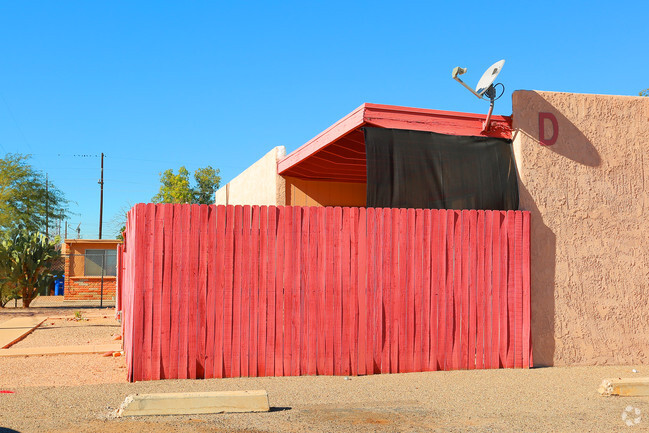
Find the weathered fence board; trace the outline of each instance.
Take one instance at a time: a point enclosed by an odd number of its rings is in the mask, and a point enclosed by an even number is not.
[[[129,380],[326,374],[345,375],[484,368],[526,368],[532,365],[530,334],[530,212],[355,208],[325,208],[140,204],[129,211],[124,245],[118,249],[119,306],[123,313],[124,341]]]

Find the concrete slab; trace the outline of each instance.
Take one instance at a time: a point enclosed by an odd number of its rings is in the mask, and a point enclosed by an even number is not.
[[[637,378],[622,378],[604,379],[598,390],[601,395],[606,396],[649,396],[649,377],[641,377]]]
[[[110,344],[94,345],[55,346],[48,347],[16,348],[0,349],[0,357],[36,356],[43,355],[54,355],[77,354],[86,354],[101,353],[121,351],[122,347],[121,343],[108,343]]]
[[[4,349],[9,347],[22,339],[45,321],[48,318],[44,316],[29,316],[27,317],[19,317],[8,320],[0,324],[0,348]]]
[[[229,391],[151,394],[137,394],[128,396],[117,412],[117,417],[126,416],[175,415],[220,413],[231,412],[266,412],[270,411],[267,392],[263,390],[251,390],[249,391]]]

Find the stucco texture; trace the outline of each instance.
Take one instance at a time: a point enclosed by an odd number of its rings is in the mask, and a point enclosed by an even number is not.
[[[277,162],[287,154],[284,146],[277,146],[220,189],[215,192],[215,204],[220,205],[286,205],[285,188],[285,180],[277,174]]]
[[[521,209],[532,211],[532,338],[535,365],[624,364],[649,362],[649,238],[649,154],[649,98],[526,91],[515,91],[513,97],[514,149],[518,166]],[[540,136],[539,113],[556,118],[557,131],[547,119]],[[556,143],[541,146],[540,138],[552,138],[556,132]]]

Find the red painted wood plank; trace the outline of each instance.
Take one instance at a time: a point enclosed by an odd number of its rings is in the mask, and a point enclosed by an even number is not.
[[[422,212],[422,230],[418,236],[423,236],[422,245],[422,319],[421,323],[422,343],[422,363],[421,367],[422,371],[427,371],[431,370],[430,363],[430,345],[431,325],[431,276],[432,270],[431,255],[432,215],[431,210],[427,209]]]
[[[326,374],[327,368],[327,347],[326,342],[327,328],[326,330],[327,323],[326,318],[327,314],[326,293],[326,284],[330,259],[328,258],[327,253],[328,226],[326,218],[326,208],[322,207],[318,207],[316,211],[319,225],[318,236],[318,268],[316,308],[318,331],[316,337],[317,352],[316,365],[316,374],[322,375]]]
[[[374,281],[374,293],[372,297],[372,311],[374,335],[372,356],[373,360],[373,368],[375,373],[381,373],[381,367],[383,331],[382,310],[382,304],[383,300],[382,293],[383,289],[382,282],[382,248],[383,244],[382,227],[382,219],[383,209],[376,208],[374,214],[374,225],[373,234],[374,238],[373,245],[372,259],[374,267],[373,275]]]
[[[285,284],[284,282],[285,268],[288,264],[285,259],[285,238],[291,235],[286,232],[287,219],[289,215],[286,207],[280,206],[278,210],[277,251],[275,294],[275,310],[274,314],[275,320],[275,343],[274,352],[275,376],[284,376],[283,352],[284,348],[284,308]]]
[[[367,208],[360,208],[358,220],[358,281],[357,285],[358,307],[358,374],[363,375],[368,374],[367,348],[368,338],[368,310],[367,306],[368,300],[368,280],[367,222]]]
[[[222,269],[223,263],[223,257],[222,240],[224,236],[218,237],[221,232],[218,227],[220,224],[218,219],[225,215],[225,210],[224,206],[209,206],[207,227],[208,236],[207,265],[207,291],[206,304],[207,314],[205,356],[205,378],[212,378],[217,377],[215,372],[216,358],[221,356],[222,345],[216,345],[217,335],[222,339],[222,327],[217,322],[217,310],[222,307],[222,288],[219,269]],[[221,260],[219,264],[219,257]]]
[[[439,313],[442,301],[441,292],[443,264],[445,260],[443,253],[444,235],[442,228],[443,221],[440,217],[441,212],[436,209],[430,210],[430,224],[431,236],[428,254],[430,265],[430,313],[429,356],[428,371],[435,371],[439,369],[438,354],[440,331],[440,324],[438,320]]]
[[[155,209],[154,204],[147,204],[144,209],[145,233],[142,243],[142,254],[145,256],[144,265],[139,271],[143,273],[143,317],[142,330],[143,334],[142,373],[142,377],[146,380],[151,380],[153,377],[152,371],[153,367],[152,363],[153,329],[153,274],[154,270],[153,265],[154,258],[153,243],[154,231]]]
[[[489,210],[485,212],[485,297],[486,301],[485,312],[486,327],[485,336],[485,358],[486,368],[498,368],[498,360],[495,340],[497,319],[497,309],[494,293],[494,238],[493,234],[494,226],[494,216],[496,212]]]
[[[514,332],[513,336],[514,340],[514,366],[518,369],[523,367],[523,272],[523,252],[522,248],[523,244],[523,214],[519,211],[513,211],[514,217],[514,231],[513,235],[515,250],[515,259],[513,260],[514,270],[514,286],[515,292],[514,301],[515,312],[514,323]]]
[[[190,324],[190,305],[194,304],[195,300],[195,296],[192,289],[191,274],[192,276],[191,251],[193,248],[191,237],[192,218],[191,211],[191,205],[180,205],[182,226],[181,241],[181,250],[182,254],[181,263],[181,270],[182,274],[180,292],[180,307],[178,329],[180,334],[179,345],[178,377],[184,379],[189,378],[189,368],[190,342],[189,330],[194,327],[193,320]]]
[[[226,220],[224,262],[223,275],[224,279],[223,310],[223,377],[233,377],[233,357],[232,353],[233,339],[233,324],[234,318],[233,313],[234,291],[233,287],[234,281],[234,268],[235,252],[234,248],[235,230],[236,225],[235,218],[235,206],[226,206]]]
[[[531,286],[530,237],[531,233],[530,212],[524,210],[522,225],[523,236],[522,243],[522,264],[523,268],[522,272],[523,308],[523,327],[522,331],[523,349],[523,368],[533,367],[531,332]]]
[[[302,278],[303,274],[302,267],[303,258],[302,231],[302,207],[293,207],[293,220],[294,234],[293,238],[294,248],[294,260],[295,264],[290,302],[292,314],[290,326],[291,334],[291,358],[290,375],[296,376],[300,375],[300,364],[302,348],[302,338],[300,329],[301,315],[301,297],[300,293],[302,285]]]
[[[469,288],[468,284],[470,256],[469,255],[469,230],[468,211],[464,210],[460,211],[461,225],[461,249],[457,250],[461,261],[460,272],[460,283],[458,296],[459,318],[459,324],[458,322],[460,350],[459,349],[460,361],[459,368],[464,369],[468,369],[469,329]]]
[[[397,372],[407,372],[407,339],[408,341],[407,326],[408,296],[408,273],[409,271],[407,258],[408,254],[407,242],[408,238],[407,209],[399,209],[399,221],[398,244],[399,257],[398,259],[399,275],[400,299],[398,311],[399,315],[398,321],[399,327],[399,338],[398,345],[399,349],[398,358],[398,367]]]
[[[162,235],[164,232],[164,221],[161,205],[154,208],[154,221],[151,225],[154,233],[152,251],[153,255],[152,316],[152,345],[150,369],[150,377],[154,380],[159,380],[161,373],[161,338],[160,338],[162,327],[162,292],[164,239]]]
[[[508,272],[509,262],[509,254],[508,231],[509,221],[507,212],[503,212],[503,217],[501,221],[500,234],[501,238],[500,243],[501,250],[500,273],[500,294],[501,298],[500,303],[500,329],[501,333],[500,338],[500,353],[501,361],[506,369],[514,366],[509,363],[508,355],[509,335],[509,328],[508,317],[511,312],[509,301],[509,286],[511,279]]]
[[[240,311],[239,315],[240,333],[239,355],[240,359],[239,363],[240,367],[240,376],[245,377],[249,375],[248,369],[249,365],[250,323],[250,259],[250,235],[251,211],[250,206],[246,205],[242,207],[242,218],[239,224],[240,230],[238,241],[241,244],[240,253],[236,255],[241,258],[240,267]]]
[[[414,371],[414,353],[415,299],[414,290],[415,254],[415,209],[409,208],[406,212],[407,218],[405,222],[406,226],[405,234],[406,238],[406,288],[404,292],[406,296],[405,300],[406,304],[405,314],[404,318],[406,322],[406,341],[404,357],[404,372],[410,372]]]
[[[181,304],[183,281],[182,263],[183,253],[183,239],[181,227],[183,223],[182,205],[174,204],[173,239],[174,250],[172,254],[173,260],[171,298],[170,337],[170,350],[169,354],[170,358],[169,377],[174,378],[180,377],[179,369],[181,333],[182,329],[179,324],[181,317]]]
[[[199,320],[200,312],[198,309],[199,301],[198,282],[200,242],[200,215],[199,213],[200,205],[197,204],[187,205],[190,222],[189,231],[189,241],[186,255],[188,262],[187,268],[185,270],[188,274],[188,284],[186,287],[187,300],[185,322],[184,326],[187,340],[187,377],[194,380],[197,376],[197,363],[199,346],[200,324]]]
[[[354,305],[351,301],[351,266],[350,219],[350,210],[347,206],[342,209],[342,227],[340,244],[341,248],[341,321],[342,328],[341,337],[341,370],[340,374],[347,375],[351,374],[350,355],[350,350],[352,319],[349,309],[349,305]]]
[[[200,250],[198,256],[199,265],[198,286],[198,310],[199,316],[198,320],[199,326],[199,332],[198,351],[196,363],[196,372],[197,378],[205,378],[206,354],[207,327],[209,314],[207,304],[207,296],[209,289],[208,270],[210,261],[214,259],[215,255],[210,249],[210,213],[214,206],[212,205],[202,205],[199,210],[200,228]]]
[[[462,277],[463,273],[464,258],[462,255],[464,244],[462,235],[464,227],[464,220],[461,211],[455,211],[456,218],[455,231],[453,235],[455,239],[455,248],[453,253],[455,258],[453,282],[453,293],[455,308],[455,320],[453,326],[453,350],[452,365],[454,370],[462,369],[462,334],[463,302],[464,298],[462,289],[463,285]]]
[[[259,295],[258,299],[259,303],[258,326],[258,376],[266,376],[266,362],[267,332],[268,324],[267,320],[268,310],[268,257],[269,253],[268,248],[268,206],[261,206],[259,210],[259,289],[258,291]]]
[[[445,370],[455,369],[453,358],[453,353],[455,333],[455,326],[454,303],[455,303],[454,282],[456,273],[454,268],[455,264],[454,259],[456,244],[455,231],[456,233],[457,215],[455,210],[447,210],[447,236],[446,247],[447,269],[446,281],[445,332],[444,367]]]
[[[260,272],[260,238],[259,234],[260,226],[260,206],[251,206],[250,259],[250,265],[251,269],[249,282],[250,294],[249,316],[250,318],[248,375],[252,377],[258,377],[259,359],[259,323],[260,311],[259,294],[260,280],[259,276]]]
[[[469,236],[469,264],[468,287],[468,304],[469,308],[468,313],[469,324],[468,328],[468,358],[467,363],[469,369],[475,369],[477,362],[477,336],[478,332],[477,315],[477,264],[478,260],[477,255],[477,212],[474,210],[468,210]]]
[[[367,257],[366,261],[367,271],[366,302],[367,320],[366,347],[365,345],[366,374],[375,374],[374,350],[375,346],[376,330],[375,309],[376,283],[376,258],[375,254],[376,246],[376,208],[367,208],[366,213],[366,253]]]
[[[271,205],[268,209],[268,226],[267,224],[268,235],[267,239],[268,243],[267,252],[268,252],[267,285],[267,334],[266,357],[266,376],[275,376],[275,363],[276,355],[275,351],[276,333],[276,291],[277,279],[281,278],[281,274],[277,268],[277,257],[280,247],[277,241],[280,230],[283,234],[283,228],[279,221],[279,208]],[[281,281],[279,286],[281,289]]]
[[[367,221],[366,229],[367,231],[367,294],[366,300],[367,310],[367,321],[366,360],[366,374],[374,374],[380,372],[379,367],[376,361],[377,333],[376,305],[377,289],[377,267],[376,263],[377,221],[377,208],[368,208],[366,213]]]
[[[486,368],[485,357],[485,338],[487,326],[486,321],[487,314],[486,309],[485,274],[485,211],[478,211],[477,216],[476,234],[477,242],[477,268],[476,279],[477,313],[476,318],[477,324],[476,357],[476,368],[481,369]]]
[[[492,334],[492,358],[493,368],[499,368],[504,366],[500,354],[501,324],[502,297],[501,294],[501,272],[502,268],[501,263],[502,259],[501,254],[501,227],[504,216],[503,212],[497,211],[493,211],[492,230],[492,245],[493,247],[491,271],[492,270],[492,317],[493,321]]]
[[[188,291],[190,295],[188,299],[186,327],[188,346],[188,378],[193,379],[197,377],[197,362],[198,358],[200,330],[199,291],[198,277],[199,273],[200,231],[200,205],[196,204],[192,204],[189,209],[190,213],[190,231],[188,255],[189,259],[189,280]]]
[[[213,377],[220,378],[224,377],[225,373],[225,340],[226,336],[225,323],[225,312],[227,285],[227,280],[231,275],[226,273],[226,265],[229,259],[228,250],[227,226],[228,210],[227,206],[218,206],[216,217],[216,262],[214,271],[215,275],[216,291],[213,304],[215,311],[215,319],[214,328],[215,332],[214,343],[215,350],[213,368]]]
[[[400,209],[390,209],[385,212],[390,214],[391,226],[386,229],[391,231],[391,262],[390,267],[391,271],[390,278],[390,285],[392,289],[390,300],[390,373],[397,373],[399,369],[400,333],[401,305],[403,297],[401,281],[401,276],[399,264],[400,258],[400,252],[399,248],[400,242]]]
[[[292,333],[293,309],[292,300],[294,289],[294,280],[296,272],[295,268],[296,256],[296,228],[294,224],[294,217],[295,207],[289,206],[284,208],[286,215],[284,221],[285,225],[284,242],[285,246],[284,255],[284,283],[282,300],[284,312],[283,329],[283,375],[287,376],[291,375],[291,360],[293,355],[292,351],[294,344]]]
[[[243,232],[243,207],[237,204],[234,208],[234,219],[233,228],[234,232],[233,269],[232,300],[232,332],[231,355],[231,372],[229,377],[241,377],[241,348],[242,342],[241,338],[242,324],[242,274],[245,272],[242,270],[243,264],[243,244],[242,240]]]
[[[311,214],[308,207],[301,208],[302,238],[300,242],[301,265],[300,266],[300,284],[297,291],[297,297],[299,309],[299,314],[297,324],[297,331],[300,343],[300,358],[293,373],[295,375],[299,375],[308,374],[309,366],[309,325],[310,321],[309,312],[309,300],[313,298],[313,288],[311,284],[310,261],[310,251],[309,239],[311,235],[309,227],[311,223]]]
[[[335,230],[334,209],[331,207],[325,208],[326,226],[326,275],[324,304],[325,308],[325,324],[324,328],[326,341],[325,356],[325,374],[330,375],[334,375],[334,333],[335,329],[334,321],[335,287],[334,242]]]
[[[307,288],[308,298],[306,301],[307,317],[306,325],[307,327],[307,353],[306,370],[305,374],[312,375],[317,374],[318,356],[318,335],[320,331],[318,319],[318,312],[319,306],[318,301],[321,294],[319,287],[322,271],[324,268],[319,266],[319,257],[320,252],[319,237],[319,231],[322,227],[319,220],[318,207],[309,207],[304,210],[309,214],[308,241],[308,264],[307,268],[308,284]]]
[[[152,307],[153,307],[153,282],[154,272],[153,263],[154,259],[153,242],[153,228],[155,216],[155,208],[150,205],[145,205],[144,218],[146,222],[145,231],[145,236],[142,245],[145,258],[144,267],[139,269],[144,273],[143,278],[143,320],[142,324],[143,340],[143,351],[142,374],[146,381],[152,379],[152,359],[154,323]]]
[[[395,289],[392,285],[392,217],[391,209],[385,208],[381,210],[381,221],[380,230],[382,257],[382,274],[381,278],[382,282],[382,310],[383,314],[382,323],[382,330],[381,373],[390,373],[391,369],[390,367],[392,328],[392,300],[395,294]]]
[[[172,302],[172,283],[173,237],[173,219],[174,209],[173,205],[165,204],[160,206],[160,213],[162,217],[162,229],[158,236],[163,242],[161,250],[163,260],[161,266],[164,270],[161,283],[160,326],[159,332],[160,344],[160,379],[168,377],[170,365],[170,326]]]
[[[342,375],[342,369],[342,248],[342,207],[334,207],[334,248],[333,252],[334,264],[334,274],[333,297],[334,308],[333,327],[334,333],[333,337],[334,359],[334,375]]]
[[[355,376],[358,375],[358,291],[357,287],[358,275],[358,248],[359,208],[355,207],[349,209],[350,215],[350,275],[348,291],[348,299],[347,306],[351,324],[349,348],[350,352],[350,356],[351,374]]]
[[[508,342],[506,350],[508,367],[513,369],[516,365],[515,360],[515,347],[516,335],[515,330],[516,326],[515,322],[517,313],[516,296],[515,266],[516,260],[515,218],[515,211],[507,211],[507,241],[508,249],[507,270],[508,280],[507,284],[508,324],[508,332],[507,336]]]
[[[484,294],[485,298],[484,319],[485,324],[484,339],[484,356],[485,368],[495,368],[493,361],[493,352],[492,345],[494,316],[493,311],[493,272],[492,268],[493,264],[493,211],[487,210],[484,214]]]
[[[413,287],[413,295],[414,299],[412,320],[414,328],[413,336],[414,340],[413,363],[413,371],[422,371],[423,359],[423,343],[422,339],[424,306],[423,301],[423,272],[422,268],[423,252],[423,244],[424,218],[422,209],[413,210],[414,218],[414,223],[411,228],[413,229],[411,236],[414,240],[413,256],[414,260],[413,266],[414,270]]]

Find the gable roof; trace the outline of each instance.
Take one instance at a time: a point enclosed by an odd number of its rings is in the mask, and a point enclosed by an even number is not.
[[[490,130],[486,133],[481,132],[487,115],[365,103],[290,154],[278,161],[278,174],[309,180],[323,180],[366,183],[366,160],[364,134],[361,128],[366,126],[427,131],[453,135],[487,136],[503,138],[512,138],[511,116],[492,116]]]

